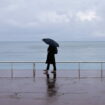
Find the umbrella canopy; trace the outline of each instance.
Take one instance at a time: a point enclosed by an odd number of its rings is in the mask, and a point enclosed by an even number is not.
[[[59,44],[54,40],[49,38],[46,38],[42,39],[46,44],[56,47],[59,47]]]

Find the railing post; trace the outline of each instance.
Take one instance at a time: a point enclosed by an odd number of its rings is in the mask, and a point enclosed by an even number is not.
[[[11,63],[11,78],[13,78],[13,63]]]
[[[80,80],[80,61],[78,64],[78,76]]]
[[[101,61],[101,79],[103,76],[103,65]]]
[[[35,67],[35,63],[33,63],[33,76],[35,79],[35,71],[36,73]]]

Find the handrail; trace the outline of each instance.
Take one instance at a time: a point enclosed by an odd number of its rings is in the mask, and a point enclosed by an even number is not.
[[[103,75],[103,63],[105,63],[105,61],[58,61],[55,63],[78,63],[78,77],[80,78],[81,77],[81,73],[80,64],[83,63],[100,63],[101,65],[100,64],[101,70],[100,68],[101,75],[100,76],[102,79]],[[13,68],[13,64],[16,63],[32,63],[33,65],[33,76],[34,78],[36,73],[35,64],[38,63],[45,63],[45,61],[0,61],[0,63],[11,63],[11,76],[13,79],[13,72],[14,72]]]
[[[105,63],[105,61],[58,61],[55,63]],[[0,61],[0,63],[45,63],[45,61]]]

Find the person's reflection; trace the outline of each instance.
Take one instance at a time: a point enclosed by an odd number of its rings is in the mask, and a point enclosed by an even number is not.
[[[46,80],[47,82],[47,88],[48,96],[53,97],[51,96],[55,96],[57,92],[56,81],[56,73],[54,73],[53,75],[53,79],[52,77],[51,79],[49,74],[46,74],[47,78]]]

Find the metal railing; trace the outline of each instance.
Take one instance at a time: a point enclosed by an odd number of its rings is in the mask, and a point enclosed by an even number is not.
[[[67,63],[65,64],[70,63],[77,63],[78,65],[78,78],[82,77],[81,76],[81,63],[99,63],[100,65],[100,69],[101,75],[100,76],[102,79],[103,75],[103,63],[105,63],[105,61],[59,61],[55,63]],[[13,65],[17,63],[29,63],[33,64],[33,70],[32,68],[33,72],[33,77],[35,77],[36,71],[35,65],[38,63],[46,63],[43,61],[0,61],[0,63],[10,63],[11,65],[11,76],[13,79],[14,75],[13,71],[14,71]]]

